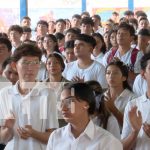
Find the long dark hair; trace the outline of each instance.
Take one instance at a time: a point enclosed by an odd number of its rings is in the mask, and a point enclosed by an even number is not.
[[[52,52],[56,52],[60,53],[58,45],[57,38],[52,34],[48,34],[43,37],[45,38],[46,37],[51,39],[52,41],[56,43],[55,48],[54,46],[54,51]],[[46,54],[46,50],[44,50],[45,55]]]
[[[95,112],[96,112],[98,118],[98,122],[100,120],[99,126],[100,126],[105,129],[107,129],[108,120],[111,114],[110,113],[106,107],[104,99],[103,92],[101,85],[100,86],[99,82],[92,80],[90,81],[85,82],[92,88],[90,89],[92,89],[95,96],[96,104]]]
[[[118,61],[113,61],[108,64],[106,68],[106,72],[108,67],[113,65],[119,68],[123,76],[127,78],[125,79],[127,80],[123,81],[123,87],[124,89],[128,89],[128,90],[132,91],[132,89],[129,84],[128,81],[128,72],[129,74],[128,68],[122,61],[116,60]]]

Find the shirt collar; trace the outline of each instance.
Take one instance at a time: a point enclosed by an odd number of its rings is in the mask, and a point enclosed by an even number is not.
[[[85,136],[87,136],[92,140],[94,137],[94,124],[92,120],[90,120],[84,131],[81,133],[79,137],[87,135]],[[74,137],[71,131],[71,124],[69,124],[67,125],[67,129],[69,136],[73,137],[72,136]]]
[[[39,90],[38,86],[39,86],[40,83],[37,82],[33,89],[32,89],[30,93],[29,91],[30,96],[38,96],[40,91]],[[18,90],[19,82],[18,80],[15,85],[13,87],[13,91],[15,95],[20,95],[19,88]],[[28,95],[27,93],[26,97]]]

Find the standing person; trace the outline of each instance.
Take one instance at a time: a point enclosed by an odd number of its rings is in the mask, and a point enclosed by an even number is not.
[[[58,122],[56,112],[56,100],[54,95],[52,91],[48,90],[46,86],[36,82],[36,76],[40,67],[41,51],[35,46],[27,44],[22,44],[24,45],[18,47],[15,51],[13,55],[13,61],[14,61],[12,65],[14,69],[18,72],[19,80],[14,86],[7,87],[0,91],[0,99],[1,133],[1,142],[7,143],[5,150],[36,150],[44,150],[48,140],[49,136],[54,129],[58,127]]]
[[[124,149],[127,150],[133,149],[134,150],[149,150],[150,144],[150,101],[150,58],[150,53],[148,53],[144,55],[141,60],[141,67],[142,71],[141,73],[146,81],[147,85],[146,92],[141,96],[129,102],[128,103],[125,110],[124,116],[124,120],[122,134],[122,141]]]
[[[127,79],[128,81],[128,69],[126,65],[119,61],[113,61],[115,62],[111,62],[106,68],[106,78],[108,85],[109,88],[108,89],[105,93],[105,95],[106,105],[110,112],[115,116],[118,121],[118,122],[120,125],[121,128],[123,124],[123,118],[125,106],[128,104],[126,103],[136,97],[133,93],[130,86],[129,85]]]
[[[16,48],[22,44],[21,37],[23,33],[23,30],[21,26],[17,25],[13,25],[9,27],[8,31],[8,35],[12,45],[12,54]]]
[[[67,63],[64,71],[63,74],[65,78],[71,81],[71,80],[76,81],[84,81],[95,80],[99,82],[101,84],[102,88],[107,88],[107,85],[105,77],[105,69],[103,65],[96,61],[91,59],[91,55],[93,50],[96,45],[96,43],[95,39],[91,36],[84,34],[80,34],[75,41],[74,46],[74,51],[75,55],[77,58],[77,60],[73,62],[69,63]]]
[[[59,19],[55,21],[57,22],[56,23],[55,30],[56,28],[55,33],[59,32],[63,34],[64,34],[64,32],[66,28],[66,21],[63,19]]]
[[[97,126],[90,119],[90,115],[94,114],[95,106],[95,100],[93,92],[91,88],[85,83],[76,83],[72,84],[72,83],[66,86],[65,86],[61,94],[61,101],[59,107],[62,113],[64,118],[68,123],[68,125],[64,127],[54,131],[51,135],[47,146],[47,150],[60,150],[60,146],[62,150],[66,150],[75,149],[82,150],[86,149],[93,150],[122,150],[122,146],[120,142],[108,132],[105,130]]]

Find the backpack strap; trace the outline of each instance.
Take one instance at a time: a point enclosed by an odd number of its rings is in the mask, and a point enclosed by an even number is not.
[[[114,56],[117,51],[117,49],[113,49],[115,48],[111,49],[111,53],[109,54],[107,58],[107,62],[108,64],[112,61]]]
[[[136,63],[136,58],[139,51],[138,49],[134,48],[131,53],[131,62],[134,67],[135,61]]]

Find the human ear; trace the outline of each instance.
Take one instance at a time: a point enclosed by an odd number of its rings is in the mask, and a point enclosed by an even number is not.
[[[17,62],[11,62],[10,66],[11,66],[13,70],[17,72],[16,63]]]

